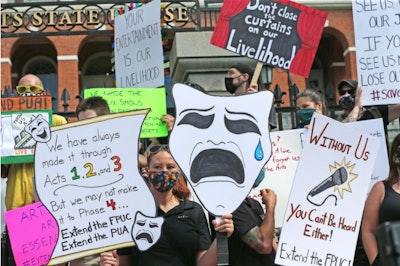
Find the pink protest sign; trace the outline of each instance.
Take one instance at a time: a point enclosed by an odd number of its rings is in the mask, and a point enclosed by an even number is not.
[[[39,202],[9,211],[4,214],[10,238],[12,250],[15,260],[17,266],[47,265],[56,244],[58,237],[58,227],[56,222],[53,217],[43,205]]]
[[[304,5],[287,0],[258,0],[254,1],[244,0],[225,0],[223,5],[212,37],[210,43],[214,45],[244,56],[251,58],[268,65],[281,68],[302,76],[308,77],[319,43],[327,16],[327,12],[318,10]]]

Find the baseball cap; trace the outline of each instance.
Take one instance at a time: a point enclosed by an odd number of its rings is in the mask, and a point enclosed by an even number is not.
[[[248,64],[242,63],[238,63],[230,67],[236,69],[241,73],[243,74],[246,73],[249,75],[249,79],[251,82],[254,73],[254,69],[250,66]]]
[[[358,82],[355,80],[347,79],[349,80],[342,80],[338,85],[338,90],[340,91],[343,87],[343,86],[347,85],[353,88],[354,89],[356,89],[358,85]]]

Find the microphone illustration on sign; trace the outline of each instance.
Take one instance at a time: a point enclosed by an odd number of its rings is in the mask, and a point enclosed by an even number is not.
[[[319,206],[321,206],[326,201],[328,197],[332,196],[335,197],[335,206],[337,201],[337,197],[336,196],[332,194],[325,198],[325,199],[321,204],[317,204],[313,202],[310,201],[309,197],[312,197],[322,192],[331,187],[340,185],[344,184],[347,180],[348,179],[348,175],[347,171],[345,167],[340,167],[331,175],[316,186],[309,192],[307,196],[307,200],[314,205]]]

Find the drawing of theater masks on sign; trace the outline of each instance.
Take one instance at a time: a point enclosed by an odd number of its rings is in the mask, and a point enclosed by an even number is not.
[[[35,141],[45,143],[49,141],[51,137],[51,132],[49,123],[43,118],[41,114],[40,114],[28,124],[25,126],[24,130],[29,134],[30,134]]]
[[[183,84],[175,84],[172,90],[176,108],[176,121],[169,140],[170,149],[174,158],[185,174],[200,201],[208,211],[217,216],[233,212],[241,203],[249,193],[260,171],[271,156],[271,146],[268,123],[268,119],[273,97],[272,92],[266,91],[239,96],[211,96]]]

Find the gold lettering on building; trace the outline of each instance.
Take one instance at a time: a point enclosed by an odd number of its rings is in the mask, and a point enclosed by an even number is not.
[[[33,25],[31,26],[39,27],[43,25],[47,26],[82,25],[85,23],[88,25],[95,25],[101,23],[108,24],[109,21],[114,21],[116,15],[115,13],[119,8],[108,9],[104,11],[93,9],[60,11],[56,10],[37,11],[29,13],[30,12],[1,12],[1,28],[7,28],[11,27],[20,28],[18,27]],[[175,7],[167,6],[164,10],[163,20],[167,23],[175,21],[178,22],[186,22],[190,20],[189,11],[187,7]],[[103,17],[105,13],[108,19]]]

